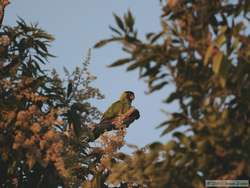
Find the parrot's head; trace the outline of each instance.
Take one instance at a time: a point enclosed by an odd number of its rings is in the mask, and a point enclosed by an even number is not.
[[[126,95],[127,100],[131,102],[135,99],[135,95],[134,92],[130,91],[126,91],[124,92]]]

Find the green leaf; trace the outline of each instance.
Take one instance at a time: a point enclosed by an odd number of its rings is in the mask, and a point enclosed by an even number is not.
[[[175,100],[181,97],[182,93],[183,92],[179,92],[177,91],[175,92],[170,94],[170,95],[165,101],[166,103],[170,103]]]
[[[35,41],[35,42],[44,52],[48,52],[46,45],[42,42],[38,40]]]
[[[109,67],[114,67],[118,66],[123,65],[130,62],[130,61],[134,59],[131,58],[123,58],[125,59],[121,59],[115,62],[108,66]]]
[[[123,23],[120,17],[119,17],[115,14],[113,14],[114,17],[117,24],[121,30],[126,31]]]
[[[128,10],[128,13],[126,17],[125,15],[125,22],[128,27],[130,32],[133,32],[133,28],[135,21],[134,23],[134,19],[130,10]]]
[[[153,44],[156,40],[157,42],[157,38],[158,39],[162,36],[163,32],[159,32],[161,33],[156,34],[151,38],[150,43]]]
[[[221,64],[223,57],[223,53],[219,51],[218,51],[214,57],[213,56],[213,60],[212,69],[215,74],[218,74],[220,70]]]
[[[44,69],[43,71],[37,61],[33,60],[35,68],[40,72],[40,73],[45,74]]]
[[[73,86],[73,85],[72,81],[69,81],[67,89],[67,97],[69,97],[72,92]]]
[[[71,109],[70,111],[69,109],[68,115],[68,119],[69,125],[67,126],[72,126],[73,124],[73,129],[76,136],[79,137],[81,129],[81,119],[80,117],[75,110]]]
[[[122,33],[113,27],[111,26],[109,26],[109,29],[114,32],[120,36],[122,36]]]
[[[33,37],[42,39],[46,39],[46,40],[51,42],[51,41],[55,40],[53,36],[43,31],[38,31],[40,32],[36,32],[32,34]]]
[[[161,133],[161,136],[163,136],[169,133],[178,127],[179,125],[175,123],[172,123],[168,122],[168,124],[166,123],[165,125],[168,125],[166,129]]]
[[[218,47],[220,47],[226,40],[225,34],[223,33],[221,34],[216,38],[215,42]]]
[[[43,59],[38,56],[39,55],[34,55],[35,58],[43,64],[46,64],[45,60],[46,62],[46,59]]]
[[[208,64],[209,60],[211,57],[214,46],[212,45],[210,45],[207,50],[204,58],[204,65],[206,66]]]
[[[130,71],[135,69],[140,66],[140,63],[138,62],[136,63],[135,63],[127,67],[127,71]]]
[[[98,42],[94,45],[94,48],[98,48],[102,47],[107,44],[111,42],[120,40],[122,38],[112,38],[110,39],[105,39]]]
[[[151,87],[150,90],[151,93],[157,90],[159,90],[167,84],[169,83],[166,81],[164,81],[160,83]]]

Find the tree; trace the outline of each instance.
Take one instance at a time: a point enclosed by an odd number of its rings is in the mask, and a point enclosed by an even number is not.
[[[91,176],[95,178],[98,175],[104,173],[100,169],[103,159],[108,156],[112,159],[112,155],[107,155],[104,148],[91,146],[90,143],[94,142],[106,132],[114,130],[118,130],[119,135],[115,135],[110,138],[106,136],[106,141],[100,142],[111,149],[113,154],[124,144],[123,140],[125,131],[123,129],[131,124],[140,115],[136,109],[131,108],[128,113],[121,116],[113,121],[102,124],[96,124],[100,119],[101,112],[94,106],[90,103],[90,99],[103,99],[103,96],[98,89],[91,86],[92,81],[96,79],[88,70],[88,66],[90,62],[90,50],[87,57],[83,62],[81,67],[76,67],[72,73],[64,68],[65,75],[63,79],[55,70],[50,71],[45,69],[44,65],[54,56],[50,54],[48,48],[54,38],[36,25],[31,24],[27,24],[24,20],[20,19],[15,27],[3,26],[0,32],[0,128],[0,167],[1,171],[0,182],[0,187],[56,187],[60,186],[67,187],[78,187],[91,180]],[[117,142],[109,139],[118,138]],[[104,186],[104,182],[102,182],[101,186]]]
[[[126,65],[128,71],[139,70],[140,78],[147,80],[149,92],[166,89],[167,84],[173,84],[176,88],[166,98],[165,103],[178,102],[179,111],[173,112],[159,127],[164,129],[162,134],[171,134],[173,138],[165,144],[159,143],[153,143],[144,149],[138,151],[132,156],[127,156],[121,161],[113,165],[109,181],[115,184],[122,182],[135,183],[143,187],[197,187],[204,187],[205,180],[214,179],[243,179],[247,180],[250,176],[250,152],[249,148],[250,138],[250,102],[250,79],[249,74],[250,70],[249,57],[249,19],[250,3],[246,0],[235,1],[219,0],[171,0],[165,1],[161,0],[162,8],[162,14],[160,19],[162,28],[160,32],[146,33],[146,41],[138,38],[134,25],[134,19],[131,12],[126,13],[123,18],[114,15],[117,27],[110,27],[113,33],[113,37],[97,43],[95,47],[101,47],[111,42],[117,42],[123,44],[123,50],[129,54],[127,58],[116,61],[110,67]]]
[[[87,152],[90,148],[89,143],[84,140],[88,132],[86,128],[87,124],[93,123],[99,119],[100,113],[97,109],[89,103],[89,99],[97,98],[102,100],[103,96],[99,90],[90,86],[91,82],[95,79],[88,71],[89,57],[84,62],[82,68],[78,67],[71,73],[65,69],[66,76],[66,80],[61,79],[55,70],[50,72],[46,71],[43,66],[52,55],[48,53],[48,45],[54,38],[41,29],[36,25],[27,25],[23,20],[19,20],[16,27],[3,27],[0,40],[1,59],[0,70],[0,117],[1,121],[0,126],[0,145],[1,155],[0,160],[1,176],[0,181],[1,187],[57,187],[58,185],[71,186],[71,184],[77,184],[85,179],[90,171],[83,164],[90,164],[87,160]],[[68,137],[66,133],[68,127],[74,127],[74,133],[77,137]]]

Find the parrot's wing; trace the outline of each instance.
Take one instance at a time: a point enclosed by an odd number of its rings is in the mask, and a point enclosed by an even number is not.
[[[104,112],[102,119],[102,120],[107,119],[111,119],[117,116],[117,114],[118,116],[121,110],[122,106],[122,105],[120,101],[118,101],[114,103]]]

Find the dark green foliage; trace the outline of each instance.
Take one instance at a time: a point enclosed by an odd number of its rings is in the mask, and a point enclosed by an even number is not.
[[[128,53],[128,58],[116,61],[112,66],[126,65],[128,70],[139,70],[140,77],[147,80],[149,92],[154,92],[158,90],[166,90],[168,84],[172,84],[176,87],[165,99],[166,104],[174,102],[179,105],[179,112],[174,112],[159,126],[164,128],[163,134],[172,134],[173,138],[161,147],[151,147],[145,151],[141,151],[114,166],[113,172],[110,177],[111,182],[116,183],[121,181],[132,182],[149,187],[204,187],[205,179],[246,179],[250,177],[249,147],[250,87],[249,73],[250,69],[249,58],[249,32],[247,28],[249,24],[249,1],[245,0],[239,1],[213,0],[209,1],[205,0],[198,1],[192,0],[171,0],[162,2],[161,31],[146,34],[147,41],[139,39],[132,28],[128,30],[124,29],[134,25],[125,19],[115,17],[119,30],[119,35],[101,43],[117,42],[122,43],[124,51]],[[127,15],[131,15],[130,11]]]

